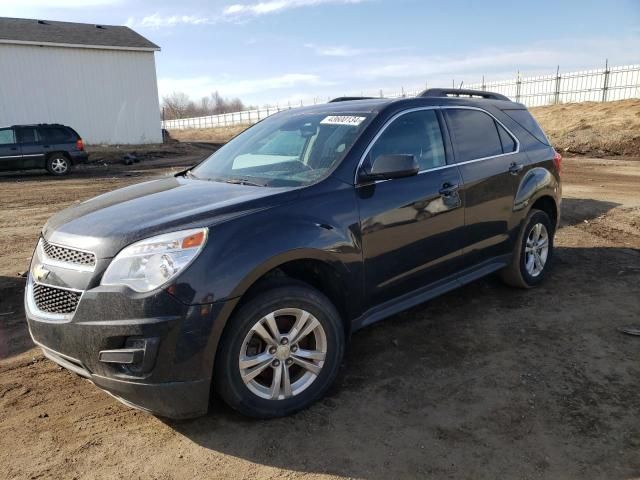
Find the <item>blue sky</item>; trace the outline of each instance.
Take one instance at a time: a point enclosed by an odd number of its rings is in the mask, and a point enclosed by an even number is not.
[[[558,63],[564,71],[601,67],[607,57],[611,64],[640,63],[640,0],[576,1],[538,0],[534,2],[497,1],[361,0],[230,0],[226,1],[184,0],[0,0],[0,15],[5,16],[110,24],[126,24],[162,47],[156,58],[160,95],[181,90],[196,99],[217,89],[223,96],[238,96],[248,103],[263,105],[349,94],[389,92],[435,86],[479,82],[483,74],[488,81],[512,78],[518,70],[526,74],[540,74],[553,72]]]

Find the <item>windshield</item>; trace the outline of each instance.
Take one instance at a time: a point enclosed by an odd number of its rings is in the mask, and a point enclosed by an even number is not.
[[[339,164],[370,120],[370,114],[343,114],[337,115],[313,113],[292,114],[288,113],[267,118],[233,139],[190,172],[192,177],[225,182],[277,187],[286,186],[301,186],[313,183],[328,175],[333,168]]]

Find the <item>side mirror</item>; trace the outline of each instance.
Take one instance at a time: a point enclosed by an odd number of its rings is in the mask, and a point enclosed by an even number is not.
[[[415,175],[419,172],[419,165],[414,155],[404,154],[389,154],[378,156],[369,167],[361,171],[360,176],[361,180],[382,180],[407,177]]]

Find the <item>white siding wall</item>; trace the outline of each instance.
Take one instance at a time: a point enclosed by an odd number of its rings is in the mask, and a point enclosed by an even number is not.
[[[0,44],[0,126],[34,123],[60,123],[68,125],[75,129],[88,144],[131,144],[158,143],[162,142],[154,53],[148,52]]]

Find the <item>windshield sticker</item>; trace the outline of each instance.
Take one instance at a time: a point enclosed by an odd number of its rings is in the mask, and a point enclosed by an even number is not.
[[[353,116],[328,116],[321,121],[320,124],[327,125],[338,125],[359,126],[367,117]]]

